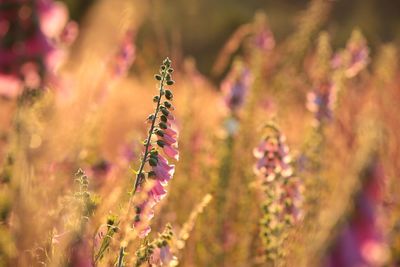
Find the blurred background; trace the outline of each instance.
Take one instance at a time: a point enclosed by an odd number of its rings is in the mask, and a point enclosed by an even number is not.
[[[149,9],[139,30],[136,41],[140,52],[138,56],[149,57],[161,52],[166,53],[166,49],[178,49],[182,55],[194,57],[198,63],[199,70],[203,73],[210,74],[211,67],[224,44],[234,31],[240,26],[251,21],[256,11],[261,10],[265,12],[268,17],[270,27],[278,42],[282,41],[294,31],[301,12],[307,8],[309,1],[303,0],[283,0],[279,1],[269,0],[250,0],[246,1],[232,0],[215,1],[211,0],[154,0],[147,1]],[[344,45],[353,28],[359,27],[367,38],[373,53],[375,48],[384,42],[400,40],[400,2],[391,0],[327,0],[332,6],[321,27],[331,33],[332,46],[336,48]],[[71,18],[80,22],[96,0],[64,0],[67,4],[71,11]],[[151,44],[156,48],[163,48],[153,51],[143,49]]]
[[[117,258],[120,266],[148,266],[275,267],[400,267],[400,98],[399,81],[400,1],[380,0],[279,0],[148,0],[64,0],[62,4],[52,0],[2,0],[0,4],[0,224],[0,266],[114,266]],[[153,166],[143,162],[146,180],[157,181],[157,206],[149,208],[149,216],[143,216],[143,198],[154,197],[149,194],[132,199],[129,194],[143,157],[143,141],[148,133],[149,114],[154,114],[154,97],[161,92],[154,73],[162,74],[161,64],[167,56],[172,60],[174,84],[170,86],[172,103],[163,119],[171,123],[173,149],[179,151],[179,161],[158,149],[175,167],[173,177],[170,171],[161,178],[150,174]],[[144,239],[138,237],[138,232],[151,226],[151,233]]]

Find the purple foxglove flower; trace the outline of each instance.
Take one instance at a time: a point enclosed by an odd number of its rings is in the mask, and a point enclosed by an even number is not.
[[[318,123],[329,121],[333,118],[333,113],[334,107],[336,103],[336,92],[337,90],[335,84],[332,82],[328,82],[326,83],[322,83],[316,86],[312,92],[307,95],[307,108],[312,112],[313,112],[316,120]]]
[[[0,8],[0,37],[2,41],[0,48],[0,95],[9,98],[14,98],[21,94],[24,89],[37,89],[45,84],[44,83],[54,75],[55,68],[59,66],[63,52],[60,45],[61,41],[60,37],[66,26],[68,15],[66,7],[61,3],[48,0],[29,1],[25,0],[6,0]]]
[[[260,221],[261,227],[261,236],[264,247],[266,259],[276,261],[280,255],[280,250],[286,238],[285,233],[289,226],[300,221],[302,217],[302,209],[303,195],[302,197],[303,186],[301,180],[293,174],[292,168],[290,165],[291,160],[288,147],[285,142],[285,138],[276,127],[267,125],[268,130],[272,130],[274,134],[268,134],[254,150],[253,153],[257,161],[254,167],[254,171],[261,181],[265,198],[262,206],[264,215]]]
[[[382,165],[375,160],[369,168],[361,189],[355,200],[355,206],[351,216],[344,226],[334,242],[332,248],[326,258],[324,266],[331,267],[345,267],[366,266],[377,267],[384,266],[388,258],[388,249],[384,237],[383,230],[380,219],[381,219],[379,210],[383,203],[384,194],[383,193],[383,184],[386,179]]]
[[[243,105],[249,89],[251,85],[251,79],[250,70],[246,67],[243,66],[240,62],[236,62],[233,66],[232,70],[230,72],[222,83],[221,86],[221,90],[223,93],[225,98],[224,100],[227,107],[233,112],[238,111]]]
[[[117,53],[115,58],[114,69],[114,74],[117,78],[118,77],[125,75],[134,61],[136,56],[136,50],[135,46],[133,42],[134,34],[130,29],[125,35],[122,41],[119,49]]]

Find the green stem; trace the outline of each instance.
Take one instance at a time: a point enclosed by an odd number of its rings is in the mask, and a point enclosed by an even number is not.
[[[121,267],[123,267],[124,263],[123,265],[124,260],[123,262],[124,255],[124,251],[125,249],[126,248],[122,247],[121,246],[119,255],[118,260],[118,265],[116,266]]]

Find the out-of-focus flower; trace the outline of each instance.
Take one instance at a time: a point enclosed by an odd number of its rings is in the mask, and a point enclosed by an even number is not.
[[[255,27],[255,32],[253,38],[253,42],[254,46],[262,51],[268,51],[272,50],[275,46],[275,39],[272,32],[269,27],[267,22],[267,18],[265,14],[266,13],[260,12],[256,14],[255,19],[254,25]]]
[[[133,42],[134,34],[130,29],[129,32],[128,30],[123,38],[123,39],[115,57],[114,68],[113,72],[115,76],[119,77],[125,75],[129,69],[135,59],[136,53],[135,54],[136,49],[134,44]]]
[[[233,65],[231,70],[227,76],[224,80],[221,85],[221,90],[224,95],[224,100],[226,105],[230,111],[234,113],[238,111],[243,105],[248,92],[251,85],[251,74],[249,69],[240,61],[236,61]]]
[[[70,266],[77,267],[92,267],[94,266],[92,258],[92,251],[90,246],[88,242],[84,240],[82,240],[73,245],[72,250],[72,254],[70,260]]]
[[[150,260],[150,262],[152,265],[153,266],[170,266],[170,263],[175,260],[175,256],[173,255],[169,246],[167,245],[160,248],[156,248]]]
[[[330,267],[345,267],[368,266],[378,267],[383,266],[388,259],[389,253],[384,237],[379,209],[383,202],[383,194],[382,190],[383,184],[386,180],[382,165],[378,162],[374,160],[366,172],[365,179],[360,192],[355,199],[355,206],[349,221],[345,224],[334,243],[326,259],[325,266]]]
[[[339,68],[343,68],[346,78],[352,78],[358,75],[370,62],[369,51],[366,40],[362,34],[359,30],[354,30],[348,42],[344,51],[339,52],[335,54],[332,60],[332,67],[335,69]]]
[[[303,200],[302,192],[303,186],[300,179],[293,174],[293,170],[290,165],[291,159],[287,145],[285,143],[285,138],[275,126],[267,125],[267,130],[273,132],[272,134],[268,133],[262,142],[254,150],[254,155],[257,161],[254,167],[254,172],[261,180],[265,196],[265,200],[262,206],[264,215],[261,221],[261,235],[264,246],[265,254],[268,260],[274,261],[281,257],[283,252],[282,248],[288,232],[288,227],[293,224],[298,222],[302,217],[302,211],[301,207]]]
[[[333,79],[333,73],[331,64],[332,56],[332,50],[330,44],[330,38],[327,32],[323,32],[319,35],[316,51],[313,58],[313,61],[310,68],[309,75],[313,85],[313,89],[307,94],[307,98],[306,107],[314,114],[315,122],[318,126],[322,123],[330,121],[333,117],[333,113],[336,102],[336,98],[338,89],[337,83]]]
[[[170,224],[167,224],[163,232],[158,234],[158,238],[157,238],[150,242],[143,244],[136,252],[136,261],[134,266],[138,267],[147,262],[151,266],[170,266],[168,267],[176,266],[177,261],[170,248],[171,240],[173,236],[172,228]]]
[[[307,94],[307,108],[313,113],[315,118],[318,123],[330,121],[333,117],[333,111],[336,103],[336,99],[337,91],[335,84],[332,82],[326,82],[316,85],[313,91]]]
[[[60,2],[54,2],[50,0],[44,0],[32,1],[24,0],[18,1],[14,0],[2,1],[0,9],[0,36],[2,40],[0,48],[0,94],[5,97],[13,98],[21,94],[24,88],[31,89],[37,89],[43,85],[54,73],[64,57],[65,56],[63,39],[61,38],[68,22],[68,14],[66,6]],[[73,39],[70,34],[69,41]]]

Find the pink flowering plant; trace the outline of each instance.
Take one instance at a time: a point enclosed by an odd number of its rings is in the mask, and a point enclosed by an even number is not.
[[[302,208],[303,196],[303,188],[302,181],[294,173],[293,167],[291,165],[291,158],[285,137],[275,125],[268,123],[265,127],[266,132],[265,136],[259,145],[254,149],[253,153],[256,160],[254,171],[258,178],[264,192],[262,208],[263,214],[260,223],[260,234],[263,244],[266,261],[274,263],[278,262],[280,258],[284,256],[283,248],[288,236],[291,227],[301,221],[303,214]]]

